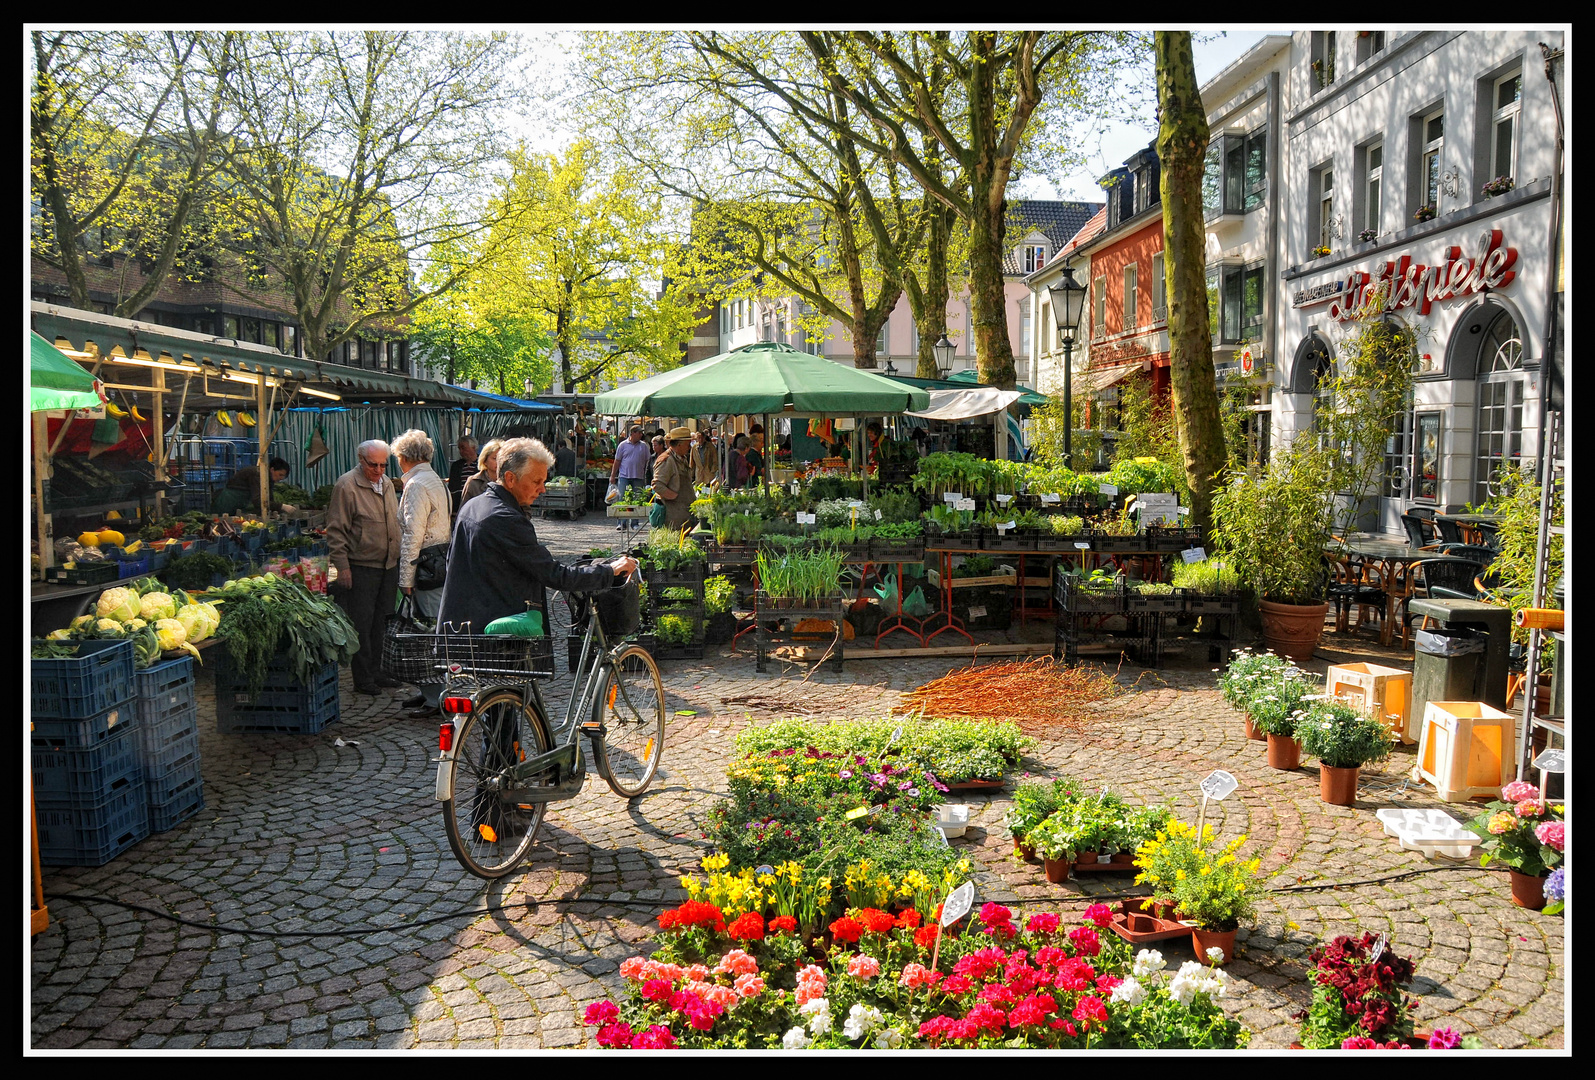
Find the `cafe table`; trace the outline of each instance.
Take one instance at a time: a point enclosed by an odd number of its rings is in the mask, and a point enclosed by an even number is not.
[[[1391,645],[1397,603],[1410,587],[1410,565],[1421,560],[1436,557],[1436,552],[1414,547],[1402,541],[1351,537],[1325,546],[1328,553],[1348,556],[1378,565],[1380,581],[1386,596],[1386,616],[1381,631],[1381,645]]]

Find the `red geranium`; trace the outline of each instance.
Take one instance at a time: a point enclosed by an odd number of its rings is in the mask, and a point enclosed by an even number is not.
[[[795,918],[788,916],[779,916],[769,920],[767,927],[769,931],[790,933],[796,931],[797,925]]]
[[[916,908],[909,908],[900,914],[897,920],[896,925],[902,928],[913,929],[919,927],[922,920],[920,914]]]
[[[896,920],[887,912],[872,908],[865,908],[858,911],[858,921],[862,923],[867,931],[875,933],[888,933],[896,924]]]
[[[669,925],[673,927],[686,928],[697,926],[709,927],[717,931],[725,931],[725,922],[723,912],[716,906],[704,902],[688,900],[681,905],[672,913],[667,911],[661,915],[661,925],[665,926],[665,916],[674,916]]]
[[[915,933],[915,944],[921,948],[928,949],[932,948],[936,940],[939,927],[933,923],[920,927]]]
[[[762,940],[765,934],[765,925],[762,915],[757,912],[750,911],[736,918],[727,929],[728,936],[736,940]]]
[[[849,916],[844,916],[830,923],[829,930],[839,940],[852,944],[857,942],[865,930],[864,925]]]
[[[1095,924],[1098,928],[1105,929],[1111,925],[1112,919],[1111,909],[1104,904],[1092,904],[1085,912],[1085,919]]]
[[[600,1046],[613,1049],[627,1049],[633,1046],[634,1033],[628,1024],[618,1022],[609,1024],[601,1028],[597,1035],[597,1041]]]

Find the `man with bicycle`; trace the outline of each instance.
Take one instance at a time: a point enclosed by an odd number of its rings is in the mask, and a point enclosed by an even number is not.
[[[528,601],[547,618],[546,589],[574,592],[589,592],[607,588],[635,571],[638,562],[628,555],[612,562],[573,567],[559,563],[539,541],[527,511],[543,491],[555,457],[539,440],[517,437],[501,443],[498,455],[498,479],[462,507],[455,527],[438,619],[440,629],[481,634],[494,619],[524,613]]]

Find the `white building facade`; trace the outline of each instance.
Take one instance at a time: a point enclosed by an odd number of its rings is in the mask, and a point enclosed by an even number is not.
[[[1537,460],[1548,306],[1560,290],[1553,263],[1551,177],[1555,167],[1556,120],[1540,42],[1559,51],[1562,32],[1504,31],[1350,31],[1297,31],[1290,50],[1283,171],[1283,270],[1276,280],[1273,420],[1280,443],[1312,428],[1315,409],[1328,406],[1316,392],[1365,297],[1383,289],[1386,313],[1417,331],[1420,357],[1412,409],[1388,441],[1377,528],[1399,533],[1399,514],[1413,505],[1452,509],[1485,500],[1498,469]]]

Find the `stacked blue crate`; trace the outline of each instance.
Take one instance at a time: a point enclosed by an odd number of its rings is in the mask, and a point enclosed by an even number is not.
[[[166,831],[204,809],[203,782],[201,774],[193,661],[187,656],[155,665],[137,674],[137,754],[144,784],[152,833]]]

